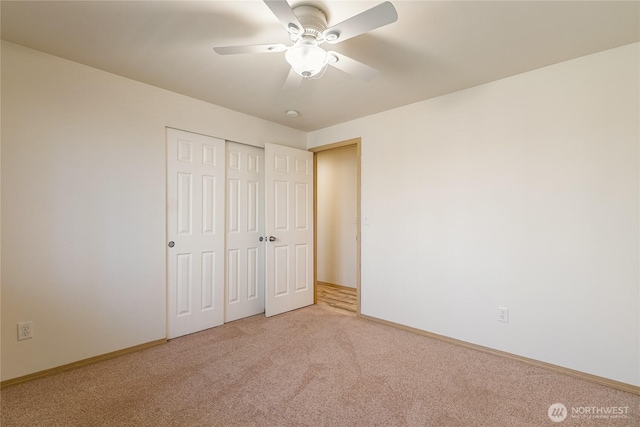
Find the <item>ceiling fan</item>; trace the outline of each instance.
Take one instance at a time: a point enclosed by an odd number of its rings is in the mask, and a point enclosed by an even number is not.
[[[255,53],[285,52],[285,59],[292,66],[283,89],[292,89],[300,85],[302,79],[316,79],[322,76],[329,65],[367,81],[374,79],[379,74],[377,70],[367,65],[334,51],[327,51],[319,46],[324,43],[335,44],[394,22],[399,18],[394,7],[390,2],[385,2],[328,28],[326,14],[317,7],[309,5],[290,6],[286,0],[264,0],[265,3],[288,31],[293,45],[272,44],[215,47],[214,51],[221,55]]]

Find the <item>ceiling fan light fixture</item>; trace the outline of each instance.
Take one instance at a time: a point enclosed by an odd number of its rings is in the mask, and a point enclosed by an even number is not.
[[[318,46],[313,41],[307,40],[300,40],[286,51],[285,56],[286,60],[295,72],[305,78],[311,78],[318,75],[324,70],[327,64],[328,58],[327,52]]]

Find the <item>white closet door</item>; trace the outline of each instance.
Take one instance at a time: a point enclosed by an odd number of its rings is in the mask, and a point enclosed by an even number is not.
[[[264,149],[231,142],[227,142],[227,229],[225,323],[264,312],[265,306],[264,294],[265,284],[265,242],[260,242],[260,237],[264,235]]]
[[[266,233],[268,237],[266,252],[266,285],[265,310],[267,317],[313,304],[314,297],[313,268],[313,153],[273,144],[265,144],[266,224]]]
[[[168,247],[167,252],[168,296],[168,339],[220,325],[224,322],[224,259],[225,141],[205,136],[167,128],[167,225]]]

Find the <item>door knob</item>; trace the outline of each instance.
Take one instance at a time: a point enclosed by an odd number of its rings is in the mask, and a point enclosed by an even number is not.
[[[174,241],[170,241],[168,244],[169,248],[173,248],[175,245]]]
[[[270,242],[272,242],[276,241],[276,238],[274,236],[270,236],[269,239]]]
[[[259,239],[260,242],[262,242],[266,240],[266,237],[260,236]]]

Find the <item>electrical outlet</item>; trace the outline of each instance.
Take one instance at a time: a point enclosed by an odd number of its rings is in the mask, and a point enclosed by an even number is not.
[[[508,322],[509,320],[509,312],[508,308],[500,307],[498,307],[499,312],[498,317],[498,321],[504,322]]]
[[[18,340],[23,340],[33,338],[33,326],[32,321],[26,321],[24,322],[19,322],[17,326],[18,326]]]

